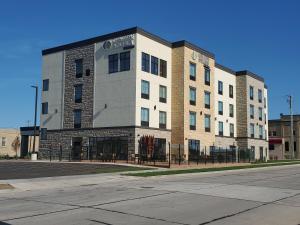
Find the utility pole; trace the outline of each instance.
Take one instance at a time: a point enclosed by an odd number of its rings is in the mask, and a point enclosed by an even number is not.
[[[36,128],[37,112],[37,106],[38,90],[38,86],[32,86],[30,87],[35,88],[35,107],[34,122],[34,135],[33,144],[33,148],[32,153],[35,153],[35,149],[36,135]]]
[[[291,158],[294,159],[294,135],[293,122],[293,118],[292,103],[292,95],[288,95],[288,100],[290,112],[290,142],[291,142],[290,144]]]

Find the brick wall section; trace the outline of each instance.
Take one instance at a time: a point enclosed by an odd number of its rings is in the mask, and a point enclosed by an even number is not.
[[[236,79],[236,102],[237,130],[237,136],[240,137],[247,137],[248,135],[247,131],[248,129],[248,116],[247,105],[248,103],[247,98],[247,94],[248,90],[246,86],[246,77],[244,76],[237,76]],[[241,143],[242,146],[245,147],[244,144]]]
[[[82,109],[82,117],[81,124],[82,128],[93,127],[93,110],[94,76],[94,45],[90,45],[82,47],[73,49],[65,51],[65,76],[64,99],[64,119],[63,128],[65,129],[74,128],[73,119],[73,113],[74,109]],[[74,85],[83,83],[82,103],[75,103],[74,98]],[[75,67],[75,60],[82,58],[83,60],[83,73],[82,78],[76,78]],[[88,68],[90,71],[90,75],[86,77],[86,71]]]

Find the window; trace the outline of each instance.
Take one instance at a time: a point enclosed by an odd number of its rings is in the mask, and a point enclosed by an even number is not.
[[[195,81],[196,79],[196,64],[195,64],[191,62],[190,63],[190,80],[191,80]]]
[[[83,73],[83,59],[78,59],[76,60],[75,61],[75,66],[76,74],[76,78],[78,78],[82,77]]]
[[[269,150],[275,150],[275,145],[273,144],[269,144]]]
[[[230,123],[229,129],[230,135],[230,137],[234,137],[234,124],[232,123]]]
[[[81,84],[77,84],[79,85],[75,85],[74,88],[74,93],[75,103],[81,103],[82,101],[82,89],[83,85]]]
[[[205,66],[204,68],[205,76],[205,85],[210,85],[210,68]]]
[[[253,100],[254,98],[254,90],[253,86],[250,86],[249,93],[250,99]]]
[[[190,130],[196,130],[196,112],[190,112]]]
[[[255,136],[254,125],[252,122],[250,125],[250,134],[251,138],[254,138]]]
[[[222,81],[218,81],[218,94],[223,95],[223,82]]]
[[[229,97],[232,98],[233,98],[233,85],[229,85]]]
[[[205,102],[204,100],[205,104],[205,108],[210,109],[210,92],[205,91],[205,100],[204,98]]]
[[[259,120],[262,121],[263,115],[263,111],[261,107],[260,106],[258,110],[259,114]]]
[[[167,62],[164,60],[160,59],[160,76],[166,78],[167,76]]]
[[[44,79],[43,81],[43,85],[42,90],[44,91],[48,91],[49,89],[49,79]]]
[[[147,54],[143,52],[142,53],[142,71],[149,72],[150,72],[150,58],[149,54]]]
[[[47,128],[40,128],[40,134],[41,140],[47,140]]]
[[[149,109],[147,108],[141,108],[141,126],[149,127]]]
[[[288,152],[289,150],[289,142],[287,140],[285,143],[285,151]]]
[[[148,81],[142,80],[141,83],[141,98],[148,99],[149,99],[150,87],[150,85]]]
[[[258,99],[259,103],[262,103],[262,90],[260,89],[258,89]]]
[[[48,114],[48,102],[44,102],[43,104],[42,102],[42,114]]]
[[[159,114],[159,128],[165,129],[166,127],[166,123],[167,117],[166,119],[167,115],[166,112],[162,111],[160,111]]]
[[[120,53],[120,71],[129,71],[130,69],[130,51],[126,52]]]
[[[166,103],[167,101],[167,87],[162,85],[160,85],[159,88],[159,101],[163,103]]]
[[[264,97],[264,108],[266,108],[266,97]]]
[[[277,135],[276,131],[273,131],[272,134],[272,136],[277,136]]]
[[[196,89],[192,87],[190,87],[190,105],[196,105]]]
[[[230,117],[234,117],[234,105],[233,104],[229,104],[229,115]]]
[[[204,119],[205,121],[205,132],[210,132],[211,130],[211,116],[206,114],[205,115]]]
[[[158,75],[158,58],[153,56],[151,56],[151,73],[155,75]]]
[[[224,102],[220,101],[218,103],[218,113],[219,115],[223,115],[223,103]]]
[[[1,144],[2,147],[5,147],[6,145],[6,137],[2,137]]]
[[[261,125],[259,125],[259,138],[262,139],[263,139],[263,126]]]
[[[254,119],[254,105],[250,104],[250,118],[253,119]]]
[[[73,111],[74,123],[74,128],[81,128],[81,109],[76,109]]]
[[[109,55],[109,73],[113,73],[118,72],[118,54],[112,54],[114,55]]]
[[[196,157],[194,158],[198,157],[198,153],[199,155],[198,151],[200,150],[200,142],[199,140],[189,139],[188,142],[189,157],[191,158],[194,157],[192,158]]]
[[[219,130],[219,135],[222,136],[223,136],[223,122],[219,122],[218,124]]]

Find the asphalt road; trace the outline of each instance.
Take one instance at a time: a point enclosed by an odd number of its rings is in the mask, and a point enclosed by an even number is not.
[[[242,225],[300,225],[300,166],[293,166],[279,167],[205,174],[176,175],[172,176],[143,178],[99,174],[99,182],[70,187],[52,188],[47,188],[31,191],[13,191],[0,194],[0,220],[4,224],[25,225],[30,224],[63,225],[103,224],[107,225],[132,224],[177,224]]]

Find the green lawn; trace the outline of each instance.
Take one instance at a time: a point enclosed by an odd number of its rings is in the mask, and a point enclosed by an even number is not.
[[[145,177],[155,176],[168,175],[180,174],[195,173],[211,172],[218,171],[234,170],[238,170],[252,168],[271,167],[289,165],[300,164],[300,161],[294,161],[289,163],[285,162],[282,162],[274,164],[266,163],[258,163],[249,165],[239,166],[220,167],[210,168],[189,169],[173,170],[156,171],[150,172],[143,172],[123,174],[124,175],[132,176]]]

